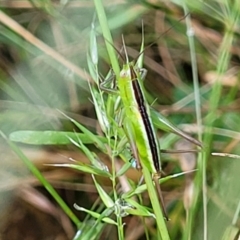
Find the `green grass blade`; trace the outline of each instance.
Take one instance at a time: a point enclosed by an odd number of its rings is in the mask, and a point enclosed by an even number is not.
[[[158,230],[162,240],[170,240],[170,238],[166,224],[166,222],[164,219],[163,215],[159,202],[157,194],[155,188],[153,184],[152,177],[148,169],[143,164],[142,166],[142,170],[147,187],[149,195],[152,205],[154,213],[156,217],[156,219]]]
[[[14,132],[9,135],[9,139],[12,141],[26,144],[39,145],[63,145],[72,144],[72,140],[73,140],[77,142],[79,138],[83,144],[95,144],[94,139],[87,134],[83,133],[65,132],[64,130],[63,132],[59,131],[30,131],[26,130],[24,131],[18,131]],[[103,142],[107,142],[106,138],[99,136],[95,136],[98,140]]]
[[[112,67],[117,77],[118,75],[119,77],[120,70],[118,60],[117,58],[115,49],[112,47],[114,46],[113,41],[109,28],[107,19],[102,2],[101,0],[94,0],[95,6],[100,24],[105,42],[108,53]]]
[[[72,211],[66,204],[58,194],[52,186],[45,178],[41,173],[35,166],[24,154],[18,146],[13,143],[6,138],[2,132],[0,132],[0,133],[2,136],[7,142],[11,148],[24,163],[27,167],[32,173],[42,184],[51,195],[53,197],[63,210],[75,224],[78,227],[80,227],[81,223],[74,213]]]

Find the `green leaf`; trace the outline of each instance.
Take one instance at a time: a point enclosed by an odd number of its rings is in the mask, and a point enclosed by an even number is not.
[[[92,177],[98,192],[100,197],[107,208],[112,208],[114,206],[114,202],[113,201],[110,197],[105,191],[98,183],[95,178],[93,174]]]
[[[93,22],[91,26],[90,39],[90,50],[89,48],[91,59],[93,64],[96,65],[98,64],[98,52],[97,45],[96,36],[94,28],[95,28],[94,24]]]
[[[76,226],[80,226],[82,224],[75,215],[72,211],[66,204],[56,191],[52,186],[41,173],[33,163],[31,160],[26,157],[19,147],[9,140],[7,138],[0,130],[0,135],[4,138],[10,147],[23,162],[26,166],[39,181],[56,201],[69,217],[76,225]]]
[[[72,122],[87,136],[91,139],[94,144],[96,144],[99,149],[103,152],[106,152],[107,151],[105,146],[103,142],[94,134],[82,125],[73,119],[69,117],[63,113],[62,114],[66,117]]]
[[[228,227],[227,227],[223,235],[222,240],[239,240],[240,238],[240,232],[239,228],[236,227],[232,225]]]
[[[76,204],[74,204],[74,206],[77,210],[85,212],[89,214],[93,217],[97,219],[100,219],[105,222],[110,224],[117,225],[117,223],[113,220],[110,218],[102,216],[103,215],[96,212],[92,211],[79,206]],[[106,214],[105,212],[104,214]],[[108,213],[109,215],[109,212]]]
[[[77,143],[75,140],[71,139],[70,140],[73,144],[81,149],[90,161],[92,164],[92,165],[101,170],[108,171],[108,167],[102,162],[100,161],[95,153],[90,151],[82,142],[79,138]]]
[[[125,174],[126,171],[131,167],[132,167],[132,162],[128,161],[130,162],[125,163],[118,172],[117,171],[116,177],[123,176],[121,175]]]
[[[81,163],[81,162],[76,163],[78,164],[46,164],[49,166],[66,167],[81,171],[83,171],[83,172],[97,175],[107,177],[109,177],[110,179],[111,175],[109,172],[101,170],[93,166]]]
[[[137,195],[142,193],[147,190],[146,184],[143,184],[139,186],[133,190],[127,192],[122,195],[122,198],[127,199],[135,195]],[[183,172],[179,173],[170,175],[163,178],[161,178],[158,180],[159,184],[166,182],[171,179],[176,178],[183,175],[194,172],[195,171],[197,170],[191,170],[193,171]]]
[[[96,112],[97,117],[101,128],[104,133],[106,133],[110,126],[106,113],[104,102],[101,92],[100,94],[94,87],[93,89],[90,85],[90,90],[92,97]]]
[[[123,199],[131,206],[132,206],[131,208],[127,208],[125,211],[130,214],[135,215],[149,217],[154,217],[155,219],[155,215],[151,212],[149,211],[147,207],[141,205],[132,199]]]
[[[95,143],[92,137],[84,133],[80,133],[55,131],[18,131],[14,132],[9,135],[9,139],[12,141],[17,142],[28,144],[39,145],[62,145],[71,144],[71,140],[69,139],[72,139],[76,141],[79,139],[85,144],[93,144]],[[95,135],[95,138],[102,142],[107,142],[106,138],[98,136]]]
[[[91,58],[89,55],[89,53],[87,53],[87,63],[89,72],[91,76],[95,83],[98,83],[98,77],[99,77],[97,72],[96,71],[96,66],[92,63]]]

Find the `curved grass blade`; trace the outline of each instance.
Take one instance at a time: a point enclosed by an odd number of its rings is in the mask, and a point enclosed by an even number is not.
[[[106,138],[100,136],[94,135],[94,138],[88,134],[84,133],[67,132],[63,131],[27,131],[23,130],[25,131],[18,131],[14,132],[9,135],[9,139],[12,141],[22,143],[36,145],[61,145],[72,144],[71,139],[75,140],[73,141],[78,141],[79,138],[84,144],[94,144],[96,139],[101,142],[106,143],[108,143],[107,142]]]
[[[51,195],[60,206],[63,210],[75,224],[78,228],[82,224],[76,216],[72,211],[66,204],[58,194],[52,186],[41,173],[36,167],[24,154],[19,147],[14,144],[14,143],[7,139],[5,135],[1,132],[0,131],[1,136],[6,140],[8,144],[11,148],[24,163],[27,167],[32,173],[42,184],[45,188]]]
[[[79,162],[76,164],[46,164],[47,166],[51,166],[64,167],[71,168],[76,170],[83,171],[83,172],[97,175],[105,177],[111,177],[111,174],[107,171],[102,170],[93,166]]]

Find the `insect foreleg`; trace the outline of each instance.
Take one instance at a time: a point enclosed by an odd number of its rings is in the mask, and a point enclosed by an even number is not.
[[[118,93],[118,90],[116,82],[116,77],[115,75],[111,70],[110,75],[110,76],[106,78],[103,82],[101,82],[99,86],[101,90],[105,91],[105,92],[114,94]]]
[[[144,81],[146,77],[147,73],[147,70],[144,68],[140,68],[142,69],[139,69],[140,76],[142,81]]]
[[[125,122],[124,126],[127,137],[128,137],[130,146],[132,150],[133,155],[136,161],[136,167],[137,169],[141,169],[141,166],[139,156],[138,150],[135,142],[136,142],[135,132],[134,131],[133,127],[131,123],[127,121],[127,117],[125,120]]]

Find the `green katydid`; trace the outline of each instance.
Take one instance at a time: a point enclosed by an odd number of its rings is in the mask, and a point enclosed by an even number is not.
[[[107,84],[109,85],[113,78],[106,80],[100,84],[100,88],[108,92],[118,92],[122,101],[126,118],[124,122],[124,127],[130,143],[134,157],[137,162],[137,167],[140,168],[142,164],[147,167],[152,174],[156,189],[158,193],[160,202],[165,218],[168,219],[161,192],[160,185],[158,184],[158,180],[161,176],[161,151],[159,143],[155,131],[154,124],[165,131],[172,132],[201,147],[203,146],[199,141],[186,134],[176,127],[159,113],[150,108],[146,100],[143,89],[142,82],[146,74],[146,70],[137,66],[134,61],[129,62],[125,45],[124,43],[123,45],[126,57],[126,61],[119,75],[115,79],[117,80],[116,84],[112,84],[118,88],[114,89],[107,88]],[[141,51],[138,57],[142,55],[144,51]]]
[[[126,116],[125,123],[125,127],[133,153],[139,168],[143,163],[153,175],[153,179],[158,192],[161,205],[166,219],[168,219],[164,205],[160,187],[157,180],[161,177],[161,152],[159,144],[152,121],[152,117],[153,115],[155,120],[160,118],[165,129],[163,130],[170,130],[200,146],[202,144],[181,131],[159,114],[151,110],[145,98],[140,81],[142,81],[145,71],[135,66],[134,62],[129,62],[127,57],[127,63],[124,64],[119,76],[117,78],[117,85],[120,96],[122,100]],[[100,85],[104,88],[105,81]]]

